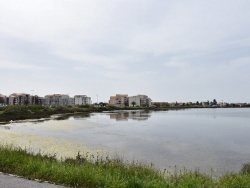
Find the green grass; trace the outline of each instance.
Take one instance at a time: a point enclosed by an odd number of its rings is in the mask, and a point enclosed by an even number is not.
[[[197,172],[189,172],[185,171],[173,174],[167,173],[162,173],[159,171],[154,169],[150,166],[137,164],[133,162],[129,164],[124,163],[118,159],[101,158],[87,155],[83,157],[78,154],[75,159],[70,158],[59,161],[53,156],[29,153],[22,149],[9,146],[0,146],[0,171],[17,175],[32,179],[39,179],[42,181],[47,181],[72,187],[91,187],[140,188],[191,188],[208,188],[212,187],[221,188],[250,188],[250,164],[245,164],[241,171],[236,174],[227,174],[216,180],[207,175],[201,174]]]
[[[145,166],[134,164],[127,165],[122,163],[119,159],[111,160],[107,158],[103,159],[96,158],[96,160],[91,162],[87,160],[79,155],[74,159],[67,159],[64,161],[58,161],[52,156],[42,156],[39,154],[30,154],[21,149],[7,146],[2,146],[0,149],[0,171],[14,174],[32,179],[39,179],[75,187],[163,187],[166,185],[166,181],[162,175],[159,172]]]

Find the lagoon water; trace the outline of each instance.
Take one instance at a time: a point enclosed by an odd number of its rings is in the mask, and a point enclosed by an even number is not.
[[[1,142],[10,143],[24,147],[35,151],[39,150],[43,152],[56,153],[59,157],[76,156],[78,151],[85,152],[96,152],[114,155],[116,154],[126,160],[137,160],[141,162],[150,164],[152,162],[157,168],[170,170],[186,168],[190,170],[198,169],[203,172],[219,175],[228,172],[237,172],[241,167],[243,163],[250,162],[250,108],[216,108],[214,109],[194,109],[162,111],[122,111],[98,113],[71,116],[57,120],[22,122],[9,124],[0,126],[0,136]]]

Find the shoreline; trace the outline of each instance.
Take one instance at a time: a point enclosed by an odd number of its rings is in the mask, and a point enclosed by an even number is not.
[[[191,106],[162,107],[126,107],[122,108],[114,107],[107,106],[109,107],[96,107],[82,108],[77,106],[71,107],[65,107],[61,106],[54,108],[49,108],[41,106],[37,106],[33,105],[35,106],[15,106],[1,107],[0,110],[0,124],[13,123],[11,122],[21,121],[19,122],[30,120],[42,120],[57,119],[52,116],[56,116],[58,118],[65,115],[83,114],[86,113],[105,112],[109,112],[125,110],[129,111],[134,110],[139,110],[162,111],[173,110],[192,109],[205,109],[210,108],[214,109],[219,108],[250,108],[248,107],[215,107],[217,108],[211,107]]]

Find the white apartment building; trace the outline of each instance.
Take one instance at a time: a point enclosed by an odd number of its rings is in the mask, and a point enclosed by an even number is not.
[[[74,98],[74,105],[81,105],[92,104],[91,97],[87,97],[86,95],[75,95]]]
[[[138,95],[136,96],[132,96],[128,97],[129,105],[130,106],[151,106],[151,104],[152,100],[146,95]]]
[[[50,107],[63,106],[67,106],[71,105],[72,101],[71,103],[69,95],[63,94],[53,94],[51,95],[46,95],[44,98],[44,105]]]
[[[119,107],[123,107],[128,106],[128,94],[116,94],[116,96],[110,96],[109,105]]]

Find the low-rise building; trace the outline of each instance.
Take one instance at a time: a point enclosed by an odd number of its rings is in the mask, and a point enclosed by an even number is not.
[[[69,95],[63,94],[53,94],[51,95],[46,95],[44,98],[44,105],[48,107],[64,106],[68,106],[71,105],[70,99]]]
[[[91,98],[86,96],[87,95],[75,95],[74,98],[74,105],[84,105],[89,104],[87,105],[92,104]]]
[[[8,104],[8,97],[4,95],[0,94],[0,106],[4,106]]]
[[[29,104],[34,105],[44,105],[44,98],[42,97],[37,96],[39,95],[34,95],[29,97],[31,97],[31,103]]]
[[[136,95],[138,96],[134,96],[128,97],[129,105],[130,106],[151,106],[151,104],[152,100],[146,95]]]
[[[31,104],[32,100],[31,96],[29,95],[31,94],[23,93],[14,93],[10,95],[9,98],[9,103],[7,104],[12,105],[26,105]]]
[[[74,98],[70,97],[69,105],[72,106],[76,105],[75,104],[75,102]]]
[[[116,96],[110,96],[109,105],[119,107],[124,107],[129,105],[128,96],[128,94],[116,94]]]
[[[43,97],[38,97],[38,105],[40,105],[44,106],[45,104],[45,98]]]

